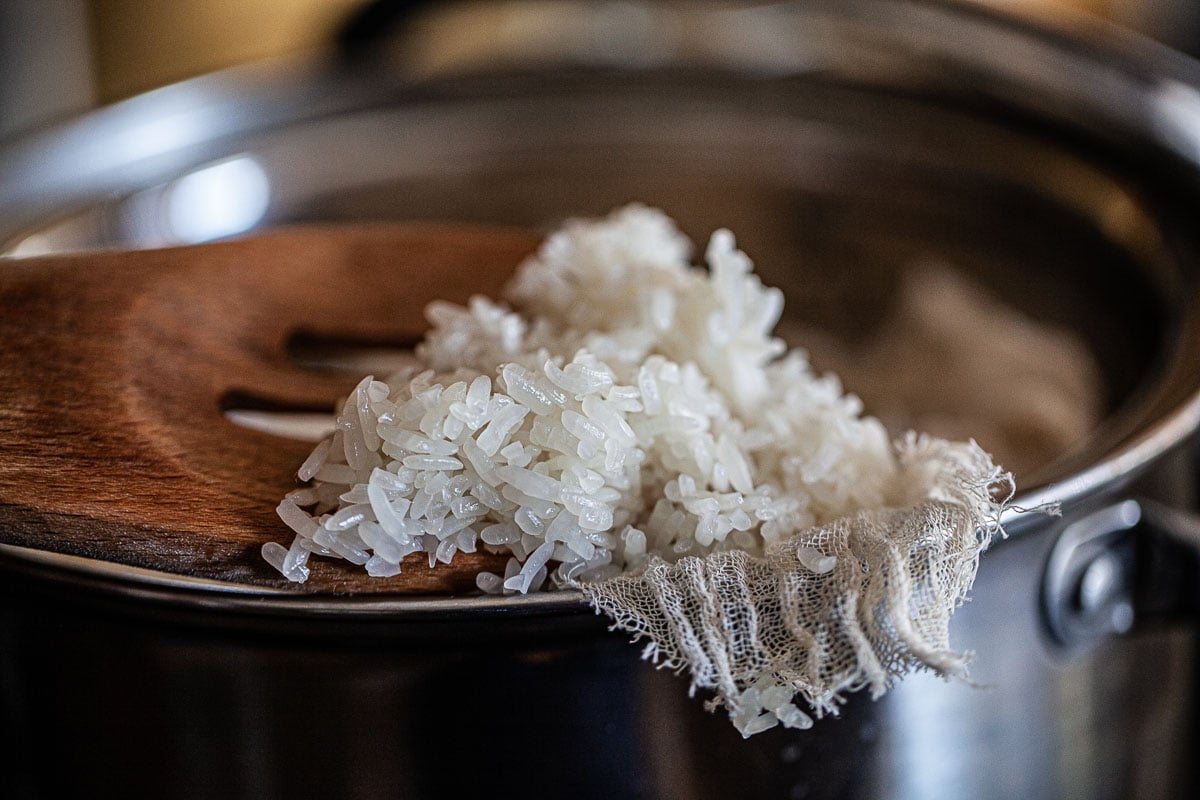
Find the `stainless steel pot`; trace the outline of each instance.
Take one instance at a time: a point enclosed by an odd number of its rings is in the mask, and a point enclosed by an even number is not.
[[[601,4],[571,20],[579,30],[638,34],[637,46],[557,48],[549,65],[439,65],[413,59],[398,73],[392,52],[350,69],[323,59],[215,75],[153,92],[10,145],[0,153],[0,238],[12,253],[204,240],[280,223],[371,218],[443,218],[548,225],[565,215],[601,213],[633,198],[663,206],[696,236],[727,225],[802,315],[853,337],[875,316],[911,257],[931,253],[959,264],[1034,317],[1075,327],[1104,367],[1106,419],[1084,443],[1023,482],[1022,506],[1060,501],[1064,514],[1012,517],[1009,538],[986,554],[972,602],[954,620],[956,643],[976,651],[975,687],[914,676],[877,704],[856,695],[840,715],[807,732],[772,731],[748,741],[686,696],[684,679],[654,670],[571,594],[504,600],[469,597],[410,600],[294,596],[0,546],[0,762],[6,796],[460,796],[695,797],[1154,797],[1186,794],[1197,740],[1193,557],[1187,545],[1197,482],[1193,435],[1200,421],[1200,229],[1200,66],[1115,33],[1040,29],[956,3],[849,0],[643,15],[635,27],[611,22],[635,4]]]

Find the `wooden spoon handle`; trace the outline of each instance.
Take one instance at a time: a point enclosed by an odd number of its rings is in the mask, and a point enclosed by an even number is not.
[[[274,506],[296,484],[295,471],[312,446],[245,429],[226,420],[221,399],[242,392],[307,407],[329,407],[352,388],[358,377],[304,370],[290,361],[285,345],[296,331],[369,340],[412,340],[425,331],[423,307],[436,298],[464,303],[472,293],[497,296],[505,280],[539,242],[531,232],[511,229],[413,224],[282,230],[248,239],[194,247],[14,260],[0,265],[0,373],[6,386],[0,397],[0,541],[188,575],[267,586],[292,586],[262,560],[259,551],[265,541],[290,542],[290,531],[275,517]],[[413,555],[396,578],[376,579],[345,563],[314,558],[307,592],[432,593],[468,589],[480,568],[496,568],[496,556],[459,554],[452,565],[429,569],[422,554]]]

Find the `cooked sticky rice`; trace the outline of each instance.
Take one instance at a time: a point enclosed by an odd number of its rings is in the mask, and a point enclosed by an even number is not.
[[[895,442],[833,375],[814,375],[803,354],[771,336],[784,306],[781,291],[763,286],[728,230],[714,232],[703,257],[708,269],[691,265],[691,243],[662,212],[634,204],[599,220],[573,220],[548,238],[508,284],[504,303],[476,296],[464,307],[437,301],[426,309],[431,328],[416,352],[420,366],[381,379],[365,377],[342,404],[333,437],[320,443],[298,471],[305,485],[284,497],[278,515],[296,533],[290,548],[271,542],[263,556],[293,582],[307,579],[309,556],[346,559],[379,578],[398,574],[407,555],[425,553],[430,566],[481,549],[510,556],[503,574],[480,573],[476,585],[489,594],[517,594],[576,586],[626,629],[653,638],[672,667],[695,666],[696,656],[670,649],[667,634],[613,607],[633,579],[724,553],[765,560],[785,546],[806,576],[840,575],[828,526],[864,513],[950,504],[963,512],[939,532],[962,561],[944,604],[961,603],[997,508],[989,491],[1001,474],[973,443],[952,444],[909,435]],[[745,733],[779,721],[801,727],[808,717],[780,699],[774,712],[759,697],[776,684],[800,691],[781,665],[759,664],[746,675],[693,681],[716,689]],[[839,691],[871,683],[854,664],[805,696],[818,713],[834,710]],[[937,651],[944,636],[938,628],[884,667],[884,685],[896,669],[937,660],[921,656],[920,645]],[[823,657],[809,647],[803,658]]]

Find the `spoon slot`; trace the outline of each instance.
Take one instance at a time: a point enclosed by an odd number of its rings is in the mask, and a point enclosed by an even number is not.
[[[370,374],[383,377],[417,364],[414,350],[422,338],[413,336],[390,339],[371,339],[358,337],[325,335],[306,330],[299,330],[289,337],[284,348],[291,362],[297,366],[316,371],[346,373],[352,373],[360,376]]]

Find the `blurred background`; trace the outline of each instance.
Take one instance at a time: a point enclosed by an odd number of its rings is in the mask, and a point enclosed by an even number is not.
[[[371,20],[371,6],[418,6],[425,16],[453,16],[460,38],[485,37],[509,16],[527,13],[529,7],[540,5],[545,13],[559,13],[566,4],[555,0],[536,2],[371,2],[367,0],[9,0],[0,0],[0,138],[176,81],[229,66],[320,47],[333,41],[356,20]],[[1131,28],[1186,52],[1200,53],[1200,4],[1194,0],[976,0],[1018,14],[1082,25],[1096,19]],[[478,42],[457,41],[448,45],[465,47]],[[695,3],[705,0],[672,0]]]

